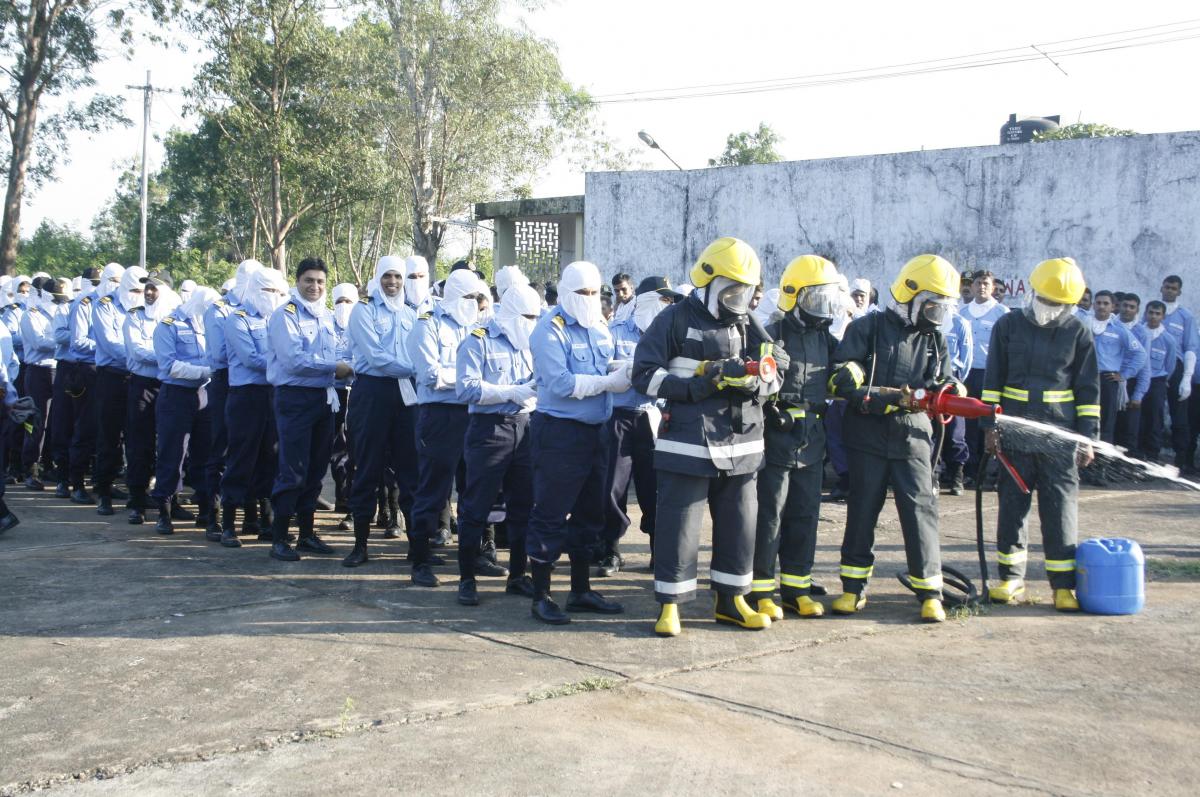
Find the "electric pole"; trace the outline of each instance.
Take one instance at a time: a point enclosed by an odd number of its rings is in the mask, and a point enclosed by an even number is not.
[[[126,88],[144,91],[143,137],[141,159],[140,223],[139,258],[139,265],[142,269],[146,269],[148,194],[147,151],[148,147],[148,133],[150,121],[153,87],[151,83],[151,72],[147,69],[146,76],[146,81],[144,85],[127,85]]]

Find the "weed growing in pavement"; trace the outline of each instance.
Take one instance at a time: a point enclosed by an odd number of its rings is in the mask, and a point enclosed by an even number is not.
[[[1195,580],[1200,580],[1200,561],[1189,561],[1170,559],[1147,559],[1145,563],[1147,576],[1153,579],[1164,580],[1173,578]]]
[[[611,689],[619,685],[620,681],[616,679],[604,677],[590,677],[583,680],[536,692],[532,692],[527,695],[527,702],[530,703],[587,692]]]
[[[346,733],[354,708],[354,702],[351,697],[346,697],[339,719],[339,733]]]
[[[990,613],[990,607],[984,604],[961,604],[951,607],[947,612],[948,618],[959,621],[964,622],[973,617],[980,616],[988,616]]]

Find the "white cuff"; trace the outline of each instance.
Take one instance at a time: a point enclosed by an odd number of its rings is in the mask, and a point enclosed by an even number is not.
[[[456,370],[452,368],[439,367],[436,373],[435,389],[440,390],[452,389],[456,386],[457,378]]]

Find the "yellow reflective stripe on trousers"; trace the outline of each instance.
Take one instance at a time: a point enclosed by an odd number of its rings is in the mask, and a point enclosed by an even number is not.
[[[1100,405],[1096,404],[1077,404],[1075,408],[1077,417],[1091,417],[1100,418]]]
[[[1025,402],[1028,402],[1029,398],[1029,394],[1028,390],[1016,388],[1009,386],[1004,386],[1001,392],[1003,397]]]
[[[869,567],[856,567],[843,564],[840,568],[840,575],[846,578],[863,579],[867,579],[871,577],[873,570],[873,566]]]
[[[1047,572],[1073,572],[1076,568],[1076,563],[1074,559],[1062,560],[1051,560],[1047,559],[1045,563],[1045,568]]]
[[[787,414],[795,420],[802,419],[806,418],[806,410],[798,408],[788,408]]]
[[[1000,564],[1009,566],[1026,563],[1027,559],[1027,551],[1023,549],[1007,554],[1003,552],[998,552],[998,560]]]
[[[1001,399],[1001,395],[1000,391],[994,390],[988,390],[986,389],[982,391],[981,397],[983,402],[990,403],[1000,403]]]
[[[1051,390],[1043,391],[1042,398],[1043,403],[1062,403],[1073,402],[1075,398],[1074,391],[1069,389],[1067,390]]]
[[[914,589],[933,590],[941,590],[943,586],[943,578],[941,574],[936,575],[928,578],[921,578],[910,575],[910,583]]]
[[[776,584],[775,579],[765,579],[759,580],[757,579],[752,581],[751,586],[751,592],[773,592]]]
[[[798,588],[806,588],[811,587],[812,580],[811,575],[804,575],[802,576],[783,573],[780,576],[780,582],[782,586]]]

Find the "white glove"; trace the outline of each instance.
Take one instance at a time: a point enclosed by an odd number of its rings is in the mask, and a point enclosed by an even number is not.
[[[629,374],[629,368],[625,367],[621,367],[604,377],[607,381],[606,388],[607,392],[618,393],[624,392],[631,388],[631,382]]]
[[[609,363],[609,373],[611,374],[620,371],[624,372],[631,379],[633,360],[614,360]]]
[[[1179,386],[1178,397],[1180,401],[1186,401],[1190,397],[1192,390],[1191,380],[1189,378],[1185,378]]]
[[[1179,400],[1185,400],[1190,396],[1192,388],[1191,389],[1192,377],[1194,376],[1196,364],[1196,353],[1190,351],[1185,353],[1183,358],[1184,366],[1179,391]]]
[[[457,378],[456,368],[441,367],[436,371],[435,384],[435,390],[441,390],[452,389],[456,386]]]
[[[169,373],[172,378],[184,380],[199,380],[208,379],[211,374],[211,370],[205,366],[189,364],[185,362],[176,360],[172,365]]]
[[[509,402],[522,404],[536,395],[536,385],[532,383],[513,385],[499,385],[481,382],[481,396],[479,404],[484,405],[489,405]]]
[[[536,384],[533,382],[529,382],[508,387],[508,400],[518,404],[524,404],[529,401],[536,398],[537,392]]]
[[[574,379],[574,387],[571,397],[575,399],[582,399],[598,395],[609,390],[612,375],[591,375],[575,374]]]

